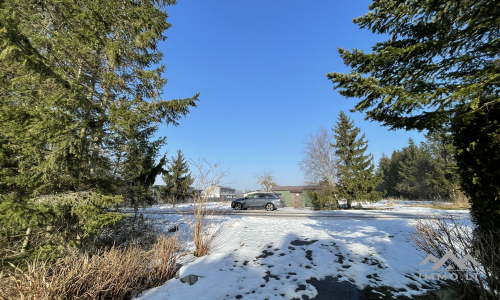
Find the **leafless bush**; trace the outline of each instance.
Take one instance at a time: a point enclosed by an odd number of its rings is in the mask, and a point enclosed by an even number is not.
[[[450,199],[453,201],[454,205],[459,207],[466,208],[470,208],[470,206],[469,197],[466,196],[464,192],[457,187],[457,188],[452,189],[450,192]]]
[[[0,286],[0,299],[52,300],[73,299],[129,299],[134,295],[148,288],[158,286],[174,276],[174,271],[180,245],[180,241],[177,236],[167,238],[162,235],[150,251],[143,251],[139,246],[132,246],[122,249],[112,248],[94,255],[82,254],[69,255],[57,260],[54,264],[36,260],[29,263],[26,270],[16,269],[15,273],[1,280],[4,282]]]
[[[198,171],[196,178],[196,189],[206,191],[203,195],[199,192],[193,199],[193,206],[192,210],[186,213],[178,210],[183,216],[190,229],[195,247],[194,255],[200,257],[208,254],[217,247],[222,245],[229,236],[231,225],[223,220],[225,208],[228,204],[223,202],[211,202],[209,196],[212,191],[220,184],[222,179],[226,176],[227,171],[221,170],[219,164],[212,164],[200,159],[196,162],[192,162],[196,167]]]
[[[461,270],[459,271],[450,271],[458,279],[449,281],[451,290],[454,292],[456,299],[469,299],[496,300],[500,299],[500,254],[498,251],[498,243],[500,239],[500,232],[496,231],[483,232],[472,228],[463,221],[455,220],[451,215],[445,218],[427,218],[418,220],[413,226],[416,231],[411,235],[416,247],[416,248],[439,259],[445,256],[447,252],[450,252],[456,257],[463,260],[467,268],[463,271],[458,262],[449,259],[444,263],[443,267],[453,270]],[[476,265],[464,259],[467,255],[476,260],[479,264]]]

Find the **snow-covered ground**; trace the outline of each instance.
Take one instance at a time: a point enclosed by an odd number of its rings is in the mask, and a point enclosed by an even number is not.
[[[426,282],[418,277],[419,270],[430,266],[419,266],[425,253],[419,253],[413,246],[409,234],[413,231],[411,219],[388,219],[382,220],[368,219],[310,218],[275,218],[250,216],[226,215],[224,219],[232,228],[232,232],[223,245],[218,248],[209,255],[198,258],[185,258],[185,266],[181,268],[180,277],[192,274],[203,276],[193,285],[183,284],[180,280],[172,279],[162,286],[145,292],[140,296],[140,300],[184,299],[312,299],[319,294],[318,281],[326,278],[330,281],[331,290],[322,288],[321,293],[332,293],[332,299],[343,299],[339,296],[333,297],[335,293],[354,288],[354,292],[367,288],[375,293],[376,287],[390,287],[394,296],[402,295],[410,297],[421,293],[427,289],[436,287],[436,282]],[[178,223],[183,217],[179,215],[155,215]],[[398,211],[412,211],[413,208],[405,208],[401,206]],[[180,230],[188,230],[187,225],[180,225]],[[192,245],[188,239],[188,245]]]
[[[309,207],[298,208],[288,207],[280,209],[278,211],[288,214],[297,214],[312,213],[321,215],[326,214],[336,215],[343,214],[347,212],[355,214],[358,213],[373,211],[398,212],[405,213],[413,213],[422,215],[433,214],[442,214],[449,212],[444,210],[428,207],[423,207],[418,205],[426,205],[435,203],[431,201],[391,200],[382,200],[374,203],[361,203],[364,210],[327,210],[321,211],[313,210]],[[175,206],[175,208],[170,204],[163,204],[155,205],[143,209],[139,209],[139,212],[148,213],[167,213],[188,212],[193,209],[193,204],[181,203]],[[209,209],[221,210],[231,212],[235,211],[230,206],[230,202],[209,202],[206,207]],[[452,210],[454,211],[448,211],[454,215],[468,214],[468,210]],[[441,205],[452,204],[445,202],[440,202]],[[357,203],[353,202],[352,207],[356,207]],[[341,205],[343,204],[341,200]]]
[[[171,204],[157,204],[150,207],[144,208],[139,209],[139,212],[160,212],[158,213],[167,212],[187,212],[193,209],[193,203],[180,203],[175,205],[175,207]],[[230,203],[232,202],[208,202],[205,207],[208,209],[225,210],[231,210]]]

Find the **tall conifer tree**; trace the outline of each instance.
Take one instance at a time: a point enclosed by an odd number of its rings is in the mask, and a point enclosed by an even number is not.
[[[396,186],[396,190],[402,194],[406,198],[427,199],[432,196],[432,190],[429,181],[429,174],[433,174],[432,162],[432,158],[424,143],[421,144],[419,148],[410,137],[409,142],[409,145],[401,150],[400,157],[398,164],[399,181]]]
[[[381,157],[379,160],[378,165],[376,170],[377,174],[381,178],[381,182],[377,185],[376,190],[384,193],[385,194],[389,188],[388,182],[390,178],[389,176],[391,167],[391,159],[384,153],[382,153]]]
[[[353,200],[376,201],[381,198],[382,193],[375,190],[376,186],[381,182],[381,178],[374,173],[373,157],[371,154],[365,155],[369,143],[365,139],[365,134],[358,138],[360,132],[359,128],[354,126],[354,122],[341,110],[336,126],[333,129],[336,142],[336,154],[339,160],[338,173],[339,180],[337,186],[337,191],[340,198],[346,198],[349,208]]]
[[[182,201],[190,197],[189,192],[189,187],[194,181],[189,170],[189,167],[180,149],[179,148],[176,158],[172,157],[171,163],[162,178],[166,185],[161,187],[160,191],[163,197],[165,197],[172,202],[175,208],[176,202]]]
[[[148,188],[163,170],[165,159],[157,160],[161,146],[165,144],[165,137],[153,140],[159,124],[178,124],[177,120],[187,115],[190,108],[196,106],[197,96],[185,99],[167,100],[162,98],[162,90],[168,80],[162,76],[166,66],[160,64],[163,56],[157,44],[166,39],[164,32],[172,26],[167,22],[166,6],[175,4],[175,0],[108,0],[84,1],[80,0],[42,1],[6,0],[0,2],[0,116],[0,235],[19,236],[13,233],[21,231],[47,236],[48,232],[65,232],[65,238],[60,241],[72,244],[91,232],[97,231],[120,218],[106,210],[124,199],[135,207],[148,199]]]
[[[492,226],[500,228],[500,142],[500,83],[499,79],[500,41],[498,34],[500,26],[500,6],[497,1],[458,0],[377,0],[370,4],[368,13],[353,20],[359,27],[369,29],[374,33],[388,36],[387,40],[373,45],[371,53],[356,49],[350,51],[339,47],[340,56],[351,70],[345,74],[334,72],[327,74],[341,95],[360,99],[354,107],[355,111],[365,112],[367,119],[378,121],[392,129],[412,129],[433,131],[450,123],[462,188],[471,199],[471,213],[476,224],[487,229]]]

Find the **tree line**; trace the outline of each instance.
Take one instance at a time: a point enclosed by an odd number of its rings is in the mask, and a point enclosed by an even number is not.
[[[364,134],[360,135],[361,131],[345,113],[341,111],[335,126],[330,131],[323,127],[319,128],[315,134],[311,134],[304,142],[303,158],[299,164],[305,176],[305,181],[309,184],[318,184],[322,187],[320,191],[309,191],[308,195],[313,199],[313,205],[322,209],[338,208],[340,200],[346,201],[348,208],[355,201],[377,201],[385,197],[404,199],[437,200],[449,200],[461,194],[460,187],[460,176],[457,169],[456,150],[452,142],[452,134],[446,130],[437,130],[424,135],[426,139],[418,145],[410,138],[407,146],[399,150],[394,150],[390,157],[383,153],[376,167],[373,161],[373,154],[367,153],[368,143]]]
[[[425,135],[426,140],[417,145],[412,139],[409,139],[408,145],[400,150],[394,150],[390,157],[383,154],[378,163],[377,171],[382,178],[382,182],[377,186],[377,190],[384,192],[387,197],[410,199],[445,200],[449,200],[458,192],[460,187],[460,177],[458,173],[454,147],[452,144],[452,138],[449,132],[443,130],[430,133]]]

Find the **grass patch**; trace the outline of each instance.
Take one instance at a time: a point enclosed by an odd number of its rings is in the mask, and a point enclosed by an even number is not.
[[[413,207],[422,207],[435,209],[446,210],[464,210],[469,208],[467,207],[453,203],[446,204],[442,203],[431,203],[429,204],[413,204],[408,206]]]

